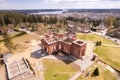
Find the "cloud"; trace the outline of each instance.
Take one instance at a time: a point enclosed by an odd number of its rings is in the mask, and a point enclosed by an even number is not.
[[[46,0],[49,1],[57,1],[55,2],[66,1],[70,2],[73,1],[102,1],[100,0]]]
[[[11,9],[12,7],[10,6],[12,6],[10,2],[7,0],[0,0],[0,10],[5,9]]]
[[[50,2],[57,3],[66,2],[64,3],[69,2],[67,3],[72,2],[77,2],[75,3],[80,2],[106,2],[106,1],[109,2],[116,2],[116,1],[120,2],[120,0],[104,0],[104,1],[102,0],[45,0],[45,2]]]
[[[0,0],[0,2],[3,1],[5,0]]]
[[[0,0],[0,10],[9,9],[11,10],[12,9],[16,8],[17,6],[14,2],[14,0]]]
[[[108,8],[106,9],[113,8],[120,8],[120,0],[103,0],[105,1],[101,0],[46,0],[47,3],[59,6],[61,8],[94,8],[92,9],[96,8],[94,9],[101,8]]]
[[[119,8],[120,10],[120,0],[10,0],[11,1],[11,5],[10,6],[9,0],[4,0],[0,0],[0,9],[56,9],[54,8],[59,9],[77,8],[78,9],[83,8],[87,8],[85,9],[90,8],[94,9],[101,8],[105,8],[103,9],[108,8],[106,9],[111,8]]]
[[[56,3],[63,2],[91,2],[102,1],[100,0],[46,0],[46,2],[52,2]]]

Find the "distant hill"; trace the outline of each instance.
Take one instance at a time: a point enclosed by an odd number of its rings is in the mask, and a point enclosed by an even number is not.
[[[45,12],[47,11],[48,12],[61,11],[63,10],[61,9],[33,9],[29,10],[25,9],[27,10],[11,10],[13,11],[18,12],[22,13],[20,12],[29,14],[32,13]],[[1,11],[11,11],[9,10],[0,10]]]
[[[120,9],[65,9],[67,10],[61,9],[33,9],[29,10],[25,9],[27,10],[11,10],[13,11],[25,13],[29,14],[30,13],[44,12],[48,11],[47,12],[61,11],[74,12],[90,12],[101,13],[105,12],[104,13],[114,12],[115,13],[120,13]],[[0,10],[1,11],[10,11],[8,10]]]
[[[101,13],[105,12],[103,13],[116,12],[120,12],[120,9],[70,9],[67,11],[72,12],[90,12]]]

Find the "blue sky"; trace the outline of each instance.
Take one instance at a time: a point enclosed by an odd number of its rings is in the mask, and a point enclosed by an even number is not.
[[[100,8],[104,9],[119,8],[120,10],[120,0],[0,0],[0,9],[68,9],[72,8],[77,9],[89,9],[87,8],[94,9],[102,9]]]

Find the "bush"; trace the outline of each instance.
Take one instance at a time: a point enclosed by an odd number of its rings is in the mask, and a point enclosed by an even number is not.
[[[91,30],[96,32],[96,29],[95,28],[91,28]]]
[[[14,31],[19,32],[19,30],[18,29],[14,29]]]

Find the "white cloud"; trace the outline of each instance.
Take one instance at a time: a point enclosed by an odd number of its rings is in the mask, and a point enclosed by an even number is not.
[[[0,0],[0,10],[5,9],[11,9],[11,6],[9,2],[5,0]]]
[[[80,1],[102,1],[100,0],[46,0],[49,1],[53,1],[57,2],[64,1],[69,1],[67,2],[75,1],[79,2]]]
[[[56,5],[60,7],[61,8],[94,8],[92,9],[97,8],[108,8],[106,9],[111,8],[120,8],[120,0],[103,0],[105,1],[101,0],[46,0],[46,2],[52,4],[56,6]]]
[[[91,2],[102,1],[100,0],[46,0],[46,2],[52,2],[56,3],[63,2]]]
[[[0,2],[3,1],[5,0],[0,0]]]
[[[0,8],[3,9],[8,9],[9,7],[7,3],[0,3]]]
[[[15,1],[11,0],[10,1],[12,1],[11,3],[11,8],[10,6],[9,0],[5,0],[0,0],[0,9],[56,9],[54,8],[58,9],[56,8],[60,9],[75,8],[79,8],[77,9],[83,8],[87,8],[85,9],[89,8],[93,8],[91,9],[97,8],[95,9],[100,8],[120,8],[120,0],[29,0],[31,1],[27,0],[24,0],[24,2],[21,0],[22,1],[14,0]]]

